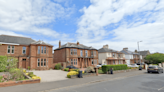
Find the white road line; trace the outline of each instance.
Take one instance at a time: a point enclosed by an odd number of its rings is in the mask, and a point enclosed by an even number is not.
[[[158,91],[162,90],[164,87],[160,88],[159,87]]]

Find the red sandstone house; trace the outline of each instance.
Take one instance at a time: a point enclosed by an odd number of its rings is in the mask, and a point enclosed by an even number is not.
[[[65,64],[66,66],[68,65],[72,65],[79,68],[84,68],[90,66],[96,66],[98,63],[98,50],[92,47],[88,47],[82,44],[79,44],[79,42],[75,43],[67,43],[61,46],[61,42],[59,40],[59,48],[55,49],[54,51],[54,55],[53,62],[54,64],[57,63]]]
[[[30,38],[24,37],[14,36],[4,35],[0,35],[0,55],[4,55],[11,56],[17,58],[19,62],[18,63],[18,68],[28,68],[29,65],[30,69],[38,69],[40,70],[52,68],[51,67],[53,61],[52,54],[52,48],[53,46],[42,41],[36,41]]]

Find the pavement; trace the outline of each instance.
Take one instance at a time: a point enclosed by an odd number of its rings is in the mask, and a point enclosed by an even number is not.
[[[145,74],[145,70],[141,71],[134,71],[121,73],[113,74],[114,75],[108,74],[102,74],[98,76],[94,76],[82,78],[70,79],[59,81],[49,82],[45,82],[33,84],[20,85],[16,86],[4,87],[0,88],[0,92],[57,92],[55,91],[60,92],[60,91],[62,92],[62,89],[72,88],[72,87],[74,88],[79,87],[83,87],[85,86],[83,85],[87,85],[99,83],[109,81],[119,80],[120,78],[120,80],[126,78],[124,79],[128,78],[127,79],[131,77],[140,76],[146,75]],[[71,91],[73,90],[69,91],[69,92],[73,92]],[[125,85],[124,83],[123,85]],[[117,86],[116,84],[115,86]],[[82,88],[84,89],[86,88]],[[92,90],[91,92],[93,92]]]
[[[66,76],[68,72],[60,70],[43,70],[41,71],[29,71],[32,72],[36,75],[40,77],[41,77],[41,82],[46,82],[59,81],[69,79],[65,77],[68,77]]]

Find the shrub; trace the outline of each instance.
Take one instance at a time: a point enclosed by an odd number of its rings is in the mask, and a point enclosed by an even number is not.
[[[3,76],[0,76],[0,82],[2,82],[2,80]]]
[[[114,72],[116,70],[124,70],[128,69],[127,65],[121,64],[119,65],[104,65],[102,66],[102,70],[105,74],[109,69],[110,71],[110,68],[113,68]]]
[[[69,68],[65,68],[64,71],[69,71]]]
[[[12,77],[12,79],[17,80],[23,80],[25,78],[23,74],[23,69],[16,69],[18,68],[14,69],[16,68],[11,68],[9,71]]]
[[[78,72],[74,71],[70,71],[67,75],[68,78],[71,78],[71,75],[78,75]]]
[[[87,73],[91,72],[95,72],[95,70],[93,66],[88,66],[90,67],[86,67],[88,68],[85,70]]]
[[[79,72],[79,69],[70,69],[70,71],[74,71]]]
[[[59,63],[55,65],[55,69],[60,70],[58,69],[62,69],[62,67],[60,63]]]

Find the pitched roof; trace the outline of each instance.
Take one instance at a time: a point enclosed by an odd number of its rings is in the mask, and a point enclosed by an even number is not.
[[[16,36],[4,35],[0,35],[0,42],[8,43],[12,43],[24,45],[37,44],[38,44],[48,45],[53,46],[51,45],[39,40],[40,41],[36,41],[30,38],[26,37]]]
[[[52,46],[53,45],[51,45],[40,40],[38,41],[33,42],[30,44],[39,44]]]
[[[129,54],[133,55],[134,54],[139,55],[139,53],[134,52],[127,50],[121,50],[123,51],[119,51],[125,54]]]
[[[57,48],[54,50],[58,50],[64,48],[77,48],[81,49],[94,50],[98,50],[92,47],[93,46],[89,47],[82,44],[77,45],[76,43],[69,43],[69,42],[61,46],[61,48]]]
[[[32,42],[34,42],[36,41],[30,38],[17,36],[1,35],[0,36],[0,42],[13,43],[21,44],[24,45],[28,45]]]
[[[142,55],[146,56],[147,54],[148,52],[149,54],[149,50],[145,51],[139,51],[141,55]]]
[[[98,50],[98,53],[110,52],[121,53],[121,52],[111,49],[107,48],[102,48]]]

